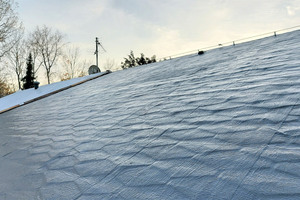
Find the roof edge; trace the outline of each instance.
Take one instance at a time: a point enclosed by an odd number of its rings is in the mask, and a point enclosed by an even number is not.
[[[34,102],[39,100],[50,96],[58,93],[73,87],[80,85],[84,83],[98,78],[108,74],[112,72],[108,70],[108,71],[105,72],[97,76],[79,82],[54,91],[49,93],[35,98],[27,101],[21,104],[18,104],[0,111],[0,114],[2,114],[9,111],[24,105]]]

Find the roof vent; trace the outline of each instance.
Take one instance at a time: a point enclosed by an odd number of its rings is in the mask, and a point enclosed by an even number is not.
[[[40,82],[35,81],[34,83],[33,81],[34,88],[36,89],[40,88],[39,87]]]
[[[90,67],[88,71],[89,75],[101,72],[98,66],[94,65],[90,66]]]
[[[198,55],[200,55],[204,54],[204,51],[200,50],[202,51],[198,50]]]

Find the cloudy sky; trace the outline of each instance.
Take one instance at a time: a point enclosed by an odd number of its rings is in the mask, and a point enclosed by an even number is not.
[[[99,63],[100,67],[108,58],[120,63],[132,49],[136,55],[143,53],[149,57],[155,54],[158,58],[230,41],[294,26],[300,25],[300,0],[50,0],[16,0],[19,6],[18,12],[27,32],[31,31],[37,26],[47,25],[62,32],[66,37],[66,41],[79,47],[83,56],[94,61],[95,37],[99,37],[101,42],[106,49],[108,53],[101,53]]]

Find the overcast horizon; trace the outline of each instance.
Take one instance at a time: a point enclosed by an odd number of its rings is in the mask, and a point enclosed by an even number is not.
[[[17,10],[25,28],[26,32],[30,32],[37,26],[45,25],[58,30],[66,36],[66,41],[71,43],[80,48],[81,54],[89,60],[94,60],[95,42],[97,36],[107,51],[100,54],[99,61],[100,67],[108,59],[115,60],[118,65],[128,55],[131,49],[137,55],[144,53],[148,58],[155,54],[158,58],[217,44],[255,35],[299,25],[300,17],[300,0],[275,0],[271,2],[256,0],[245,1],[237,0],[213,0],[209,1],[177,0],[168,0],[164,1],[154,0],[89,0],[85,1],[75,0],[55,0],[51,1],[41,0],[16,0],[19,6]]]

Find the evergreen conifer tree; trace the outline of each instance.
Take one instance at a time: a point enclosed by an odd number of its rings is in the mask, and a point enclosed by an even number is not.
[[[35,79],[33,71],[33,61],[31,53],[30,52],[28,59],[27,58],[27,63],[26,76],[21,80],[24,82],[23,85],[23,89],[27,89],[35,87],[34,86],[34,79]]]
[[[136,59],[132,50],[130,53],[130,55],[128,55],[128,58],[125,58],[124,57],[125,61],[121,63],[121,67],[124,69],[130,68],[133,67],[140,65],[143,65],[152,63],[156,62],[156,57],[154,54],[151,58],[145,57],[146,56],[142,53],[141,52],[141,57],[137,57]]]

